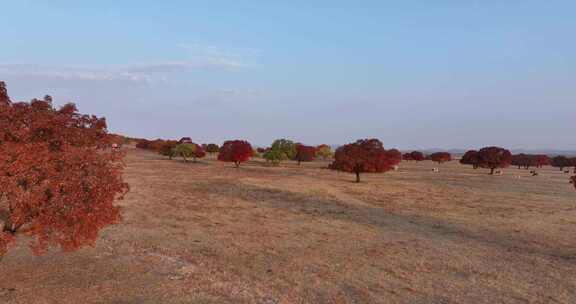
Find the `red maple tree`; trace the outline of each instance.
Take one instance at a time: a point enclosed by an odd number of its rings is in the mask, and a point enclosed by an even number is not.
[[[354,173],[356,174],[356,182],[360,182],[360,174],[366,172],[376,173],[389,171],[401,162],[401,153],[397,150],[385,150],[381,142],[377,139],[363,139],[350,144],[344,145],[336,150],[333,163],[329,167],[330,169]]]
[[[0,82],[0,257],[5,253],[18,234],[25,234],[32,238],[31,247],[36,254],[40,254],[50,247],[58,246],[65,251],[70,251],[86,245],[93,245],[101,229],[119,221],[121,217],[119,207],[112,204],[116,199],[120,199],[128,190],[128,185],[123,182],[121,173],[124,167],[122,160],[124,153],[111,148],[114,138],[108,134],[105,119],[90,115],[79,114],[74,104],[67,104],[58,109],[53,107],[51,97],[47,96],[41,100],[35,99],[29,102],[12,103],[8,97],[4,83]]]
[[[506,149],[500,147],[496,147],[492,146],[483,148],[478,151],[479,166],[483,168],[487,168],[491,169],[490,174],[494,174],[494,170],[497,168],[506,168],[511,164],[512,160],[512,155],[510,151]]]
[[[446,162],[448,162],[452,160],[452,157],[450,153],[446,152],[435,152],[437,153],[433,153],[430,155],[430,159],[435,162],[437,162],[440,164]]]
[[[296,143],[296,151],[295,160],[297,160],[299,165],[303,162],[309,162],[314,160],[315,159],[317,150],[316,147],[303,145],[298,143],[297,145]]]
[[[229,162],[233,162],[238,169],[241,163],[248,161],[252,157],[254,152],[250,143],[244,140],[232,140],[230,141],[226,141],[220,148],[218,158],[219,161]]]

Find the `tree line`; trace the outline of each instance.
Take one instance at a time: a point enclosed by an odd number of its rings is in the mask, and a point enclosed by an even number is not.
[[[113,201],[122,199],[129,189],[122,176],[125,152],[117,147],[131,139],[109,133],[106,120],[97,116],[80,113],[73,103],[56,108],[50,96],[25,102],[13,102],[9,97],[5,84],[0,81],[0,260],[16,241],[18,235],[27,235],[31,238],[30,246],[35,254],[40,254],[52,247],[59,247],[64,251],[72,251],[84,246],[94,245],[100,230],[121,220],[120,208]],[[359,183],[362,173],[370,172],[374,173],[392,171],[404,157],[398,149],[386,149],[378,139],[363,139],[341,146],[333,152],[328,145],[309,146],[284,139],[275,140],[270,147],[254,149],[247,140],[228,140],[220,146],[213,144],[196,144],[189,137],[178,140],[139,140],[136,146],[142,149],[153,150],[170,158],[177,156],[194,161],[209,154],[218,154],[218,160],[233,163],[236,167],[258,154],[274,165],[289,159],[304,162],[318,158],[330,161],[329,169],[353,173]],[[561,169],[575,165],[574,159],[559,156],[552,158],[540,156],[512,156],[509,150],[498,147],[487,147],[479,150],[469,150],[459,162],[478,168],[489,168],[491,173],[497,168],[505,168],[513,163],[521,167],[542,166],[548,163]],[[422,152],[415,151],[404,156],[405,160],[419,161],[427,159],[440,163],[451,161],[453,157],[447,152],[440,152],[425,156]],[[576,189],[576,175],[570,179]]]

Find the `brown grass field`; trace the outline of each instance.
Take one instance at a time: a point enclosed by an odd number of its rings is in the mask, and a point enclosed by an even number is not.
[[[130,149],[124,178],[132,186],[129,194],[123,202],[124,222],[104,230],[95,247],[64,254],[56,250],[40,257],[32,256],[24,237],[0,262],[0,303],[263,303],[576,303],[576,192],[568,182],[568,176],[552,168],[541,169],[539,176],[531,177],[526,170],[506,169],[503,176],[489,176],[485,170],[462,166],[456,161],[439,166],[431,163],[402,163],[399,171],[363,176],[363,182],[355,185],[353,175],[322,169],[327,163],[315,162],[299,166],[289,162],[279,167],[268,167],[261,161],[253,161],[240,168],[210,160],[188,163],[178,160],[170,161],[152,153]],[[440,173],[430,172],[432,167],[440,167]]]

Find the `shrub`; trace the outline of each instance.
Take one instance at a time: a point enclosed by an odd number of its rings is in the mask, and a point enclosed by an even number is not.
[[[287,159],[286,155],[283,151],[274,149],[267,149],[263,154],[263,158],[268,162],[272,163],[273,165],[277,165],[282,161]]]
[[[401,161],[401,155],[399,151],[395,150],[386,151],[380,141],[376,139],[364,139],[359,140],[354,143],[348,144],[338,148],[335,153],[335,159],[330,166],[330,169],[354,173],[356,174],[356,182],[360,182],[360,174],[366,172],[385,172],[393,169]]]
[[[168,156],[171,160],[175,155],[176,157],[176,153],[175,149],[179,142],[175,141],[169,140],[168,141],[164,141],[161,145],[158,151],[159,155]]]
[[[193,163],[197,161],[197,158],[201,158],[205,156],[205,152],[201,146],[194,143],[185,143],[183,144],[179,144],[175,147],[174,151],[174,155],[182,157],[185,161],[186,163],[190,157],[193,159]]]
[[[248,161],[253,154],[253,150],[251,144],[244,140],[230,140],[232,141],[227,141],[221,146],[219,151],[218,160],[226,162],[233,162],[238,169],[241,163]]]
[[[101,229],[120,220],[120,208],[112,204],[117,199],[121,199],[128,190],[128,185],[122,181],[123,159],[124,154],[110,148],[113,139],[108,133],[105,119],[90,115],[80,114],[74,104],[67,104],[57,109],[52,105],[52,99],[48,95],[42,100],[35,99],[29,102],[12,103],[8,98],[4,83],[0,83],[0,257],[6,252],[9,245],[15,241],[15,236],[24,233],[33,238],[30,245],[35,254],[40,254],[50,247],[58,246],[65,251],[71,251],[87,245],[93,245]]]

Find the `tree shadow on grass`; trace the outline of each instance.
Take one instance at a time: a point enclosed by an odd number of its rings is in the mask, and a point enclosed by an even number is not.
[[[539,255],[560,260],[564,262],[576,265],[576,254],[572,248],[557,246],[535,245],[531,239],[506,232],[498,233],[477,227],[468,227],[425,216],[414,216],[391,213],[380,207],[349,204],[340,200],[277,189],[268,188],[245,184],[223,181],[218,183],[210,183],[208,189],[210,193],[232,198],[237,198],[254,203],[263,207],[278,209],[300,215],[345,221],[378,228],[384,231],[407,232],[414,233],[426,238],[453,241],[464,240],[474,242],[484,246],[497,247],[502,250],[525,255]]]

